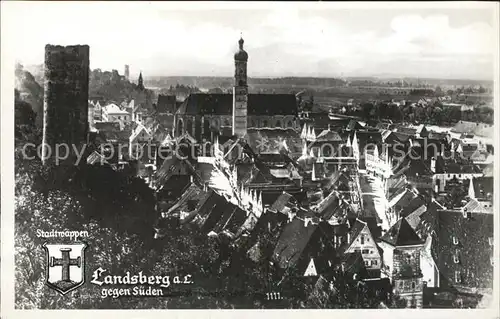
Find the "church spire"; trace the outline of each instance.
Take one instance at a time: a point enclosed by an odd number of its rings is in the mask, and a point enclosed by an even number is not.
[[[138,87],[140,90],[144,90],[144,85],[143,83],[142,70],[139,75],[138,82]]]

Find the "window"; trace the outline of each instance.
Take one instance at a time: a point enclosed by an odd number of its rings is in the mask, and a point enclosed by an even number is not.
[[[365,266],[369,266],[369,262],[371,262],[369,260],[365,260],[365,262],[364,260]]]
[[[416,288],[416,284],[413,280],[413,282],[411,282],[411,288],[414,289]]]
[[[461,261],[459,259],[458,253],[454,255],[453,258],[454,263],[457,264]]]
[[[362,235],[360,236],[361,244],[364,244],[364,238],[365,240],[364,235]]]
[[[370,253],[369,249],[363,249],[362,252],[362,254],[369,254]]]
[[[459,271],[455,271],[455,281],[456,283],[460,283],[462,282],[461,273]]]
[[[453,236],[453,243],[454,245],[458,245],[459,242],[457,237],[455,236]]]
[[[376,260],[372,260],[372,266],[374,266],[378,265],[378,261]]]

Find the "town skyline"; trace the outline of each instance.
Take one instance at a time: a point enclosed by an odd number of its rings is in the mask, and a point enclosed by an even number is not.
[[[210,76],[223,77],[232,75],[232,57],[241,33],[245,41],[245,48],[249,54],[250,77],[412,77],[454,79],[488,80],[493,78],[494,40],[494,24],[492,11],[486,8],[468,9],[433,9],[353,10],[329,8],[323,10],[274,7],[267,9],[213,9],[208,16],[206,10],[187,10],[171,9],[155,6],[139,6],[127,5],[121,9],[114,5],[100,3],[98,11],[91,5],[80,6],[59,4],[44,4],[44,23],[40,22],[35,10],[24,13],[25,19],[17,21],[15,46],[16,60],[25,65],[40,64],[43,59],[43,47],[47,44],[66,45],[84,43],[91,47],[90,57],[92,69],[100,68],[106,70],[117,69],[121,73],[125,64],[130,65],[132,78],[141,71],[147,76]],[[94,17],[89,25],[83,22],[91,13]],[[110,24],[109,19],[118,19],[127,23]],[[59,19],[49,19],[52,14]],[[21,11],[23,5],[16,5]],[[76,17],[76,12],[84,13]]]

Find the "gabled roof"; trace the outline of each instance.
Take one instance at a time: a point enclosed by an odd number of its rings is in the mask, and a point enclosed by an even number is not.
[[[186,99],[177,111],[178,114],[201,115],[206,114],[231,115],[233,106],[233,94],[201,93],[191,93]],[[248,94],[248,104],[247,109],[248,115],[298,115],[298,110],[295,95],[291,94]]]
[[[360,220],[356,218],[352,226],[349,230],[348,232],[350,235],[349,237],[350,241],[345,244],[340,250],[344,251],[348,250],[350,246],[354,243],[359,235],[367,225],[367,223]]]
[[[405,127],[400,127],[402,126],[398,127],[397,126],[396,130],[398,133],[402,133],[410,135],[415,135],[417,133],[417,129],[413,128]]]
[[[286,192],[281,193],[279,196],[276,200],[272,205],[270,209],[270,210],[278,212],[281,212],[290,201],[294,199],[292,195]]]
[[[492,198],[494,189],[494,180],[493,176],[489,176],[491,177],[477,177],[472,179],[474,189],[475,197],[479,199],[491,197],[489,198]]]
[[[396,191],[392,196],[388,199],[389,207],[399,206],[400,207],[404,207],[408,205],[413,199],[417,197],[417,193],[413,190],[408,188],[409,187],[404,186]]]
[[[446,160],[442,160],[439,157],[436,162],[436,173],[453,174],[477,174],[481,173],[480,168],[476,165],[472,163],[452,159]]]
[[[346,128],[346,130],[354,130],[363,129],[364,127],[359,122],[354,120],[350,120]]]
[[[136,139],[139,135],[140,134],[144,131],[150,138],[151,136],[151,134],[148,129],[144,126],[140,124],[132,133],[130,137],[131,142],[132,141]]]
[[[485,166],[482,170],[483,175],[486,177],[493,177],[494,171],[494,166],[493,162]]]
[[[176,105],[176,96],[174,95],[167,95],[159,94],[158,97],[157,103],[156,110],[161,113],[173,113],[177,110]]]
[[[430,167],[430,159],[427,161],[425,161],[421,149],[410,148],[394,170],[396,175],[404,174],[408,177],[421,176],[430,176],[434,174]]]
[[[338,133],[334,131],[327,129],[325,130],[324,130],[318,135],[317,136],[315,140],[317,142],[323,142],[321,141],[330,142],[342,142],[342,139]]]
[[[416,233],[414,229],[409,225],[408,221],[404,218],[400,218],[380,239],[380,240],[385,242],[395,247],[402,246],[419,245],[424,243]]]
[[[96,151],[93,151],[87,158],[87,163],[91,165],[98,164],[109,164],[106,160],[105,156],[102,155]]]
[[[98,131],[120,131],[120,124],[117,122],[96,122],[95,121],[94,126]]]
[[[432,234],[433,238],[432,243],[432,255],[440,272],[441,283],[441,287],[452,286],[458,287],[463,286],[471,288],[485,288],[492,287],[493,283],[493,266],[490,261],[493,255],[493,246],[490,245],[490,238],[493,238],[494,218],[493,214],[476,213],[472,213],[470,217],[464,217],[461,211],[447,210],[435,210],[430,214],[425,213],[423,223],[426,227],[426,234]],[[462,283],[455,283],[455,273],[458,273]],[[456,264],[455,260],[455,256],[458,257]]]
[[[429,139],[442,140],[447,140],[448,136],[448,133],[442,132],[429,131],[428,137]]]
[[[128,143],[129,139],[130,132],[124,131],[99,131],[99,135],[98,133],[99,138],[107,142],[120,143]]]
[[[469,133],[480,136],[485,137],[493,137],[493,125],[491,125],[483,123],[472,122],[466,121],[459,121],[451,130],[451,132],[458,133]]]
[[[401,212],[401,216],[404,217],[406,217],[413,213],[416,210],[420,208],[426,204],[425,200],[422,197],[418,196],[414,198],[408,203],[409,204],[403,206],[403,208]]]
[[[256,153],[264,152],[269,153],[273,152],[278,153],[286,148],[291,157],[300,156],[302,151],[303,143],[299,133],[292,129],[259,128],[259,129],[252,128],[247,130],[246,140],[251,149]]]
[[[275,247],[273,255],[273,259],[277,262],[279,267],[283,269],[294,266],[300,258],[302,253],[318,226],[317,224],[310,223],[306,226],[303,220],[296,218],[286,225],[283,230]]]
[[[169,215],[182,211],[187,212],[191,212],[196,209],[196,206],[192,208],[189,207],[190,202],[194,201],[197,205],[202,197],[203,199],[203,190],[194,183],[190,183],[188,187],[184,191],[181,196],[175,204],[170,207],[166,213]],[[176,185],[183,187],[177,183],[178,181],[176,180]]]
[[[469,199],[469,200],[466,204],[462,209],[463,211],[475,213],[487,213],[485,214],[491,213],[493,212],[491,208],[485,208],[482,203],[475,199]]]

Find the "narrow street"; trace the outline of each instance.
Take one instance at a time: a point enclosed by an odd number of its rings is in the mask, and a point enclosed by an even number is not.
[[[385,209],[387,204],[383,187],[381,180],[372,176],[367,175],[365,171],[361,170],[360,169],[359,174],[360,184],[363,202],[363,206],[365,211],[365,215],[370,216],[378,216],[378,219],[384,232],[388,230],[390,226],[385,213]]]

